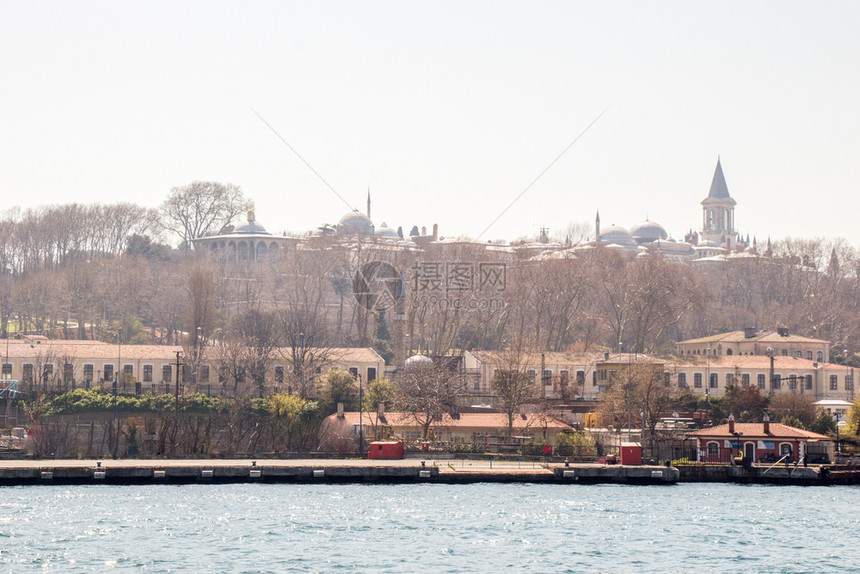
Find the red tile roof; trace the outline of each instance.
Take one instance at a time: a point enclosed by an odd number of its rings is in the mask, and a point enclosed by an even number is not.
[[[828,436],[777,423],[769,423],[769,433],[764,433],[764,423],[735,423],[735,431],[741,434],[744,439],[762,439],[766,440],[781,439],[801,439],[818,441],[831,440]],[[729,432],[729,423],[687,433],[687,436],[694,438],[705,438],[734,439],[735,435]]]

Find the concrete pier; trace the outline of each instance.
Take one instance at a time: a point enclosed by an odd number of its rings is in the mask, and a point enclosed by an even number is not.
[[[0,485],[93,484],[165,484],[257,482],[270,483],[428,483],[461,484],[484,482],[516,482],[574,484],[580,483],[671,484],[678,480],[678,470],[666,467],[581,464],[566,466],[562,464],[508,461],[421,460],[411,459],[385,461],[360,459],[348,460],[321,459],[317,460],[117,460],[32,460],[0,461]]]

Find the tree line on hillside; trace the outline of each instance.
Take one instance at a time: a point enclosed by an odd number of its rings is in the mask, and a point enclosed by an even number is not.
[[[35,333],[58,337],[142,343],[184,343],[193,354],[213,341],[250,343],[259,360],[254,367],[261,373],[266,347],[288,346],[293,352],[296,373],[309,366],[312,349],[342,346],[374,346],[389,362],[397,352],[441,355],[473,348],[493,350],[527,345],[534,351],[580,350],[598,348],[644,352],[673,352],[675,341],[750,326],[765,329],[787,327],[791,332],[833,341],[833,359],[851,361],[860,344],[860,252],[840,240],[792,239],[776,242],[764,253],[701,266],[676,261],[656,253],[643,258],[603,247],[577,250],[559,258],[539,257],[531,246],[515,242],[503,250],[467,242],[428,244],[420,251],[389,248],[371,237],[346,243],[335,237],[311,237],[298,248],[282,249],[260,262],[237,261],[196,252],[187,246],[192,238],[223,231],[251,205],[237,186],[196,182],[174,189],[158,211],[130,204],[90,205],[71,204],[5,213],[0,224],[0,334]],[[406,297],[404,308],[362,305],[353,295],[355,273],[365,262],[386,261],[402,272]],[[503,281],[487,285],[480,273],[491,265],[501,269]],[[169,236],[181,241],[178,250],[164,243]],[[444,274],[459,265],[461,274],[452,279]]]

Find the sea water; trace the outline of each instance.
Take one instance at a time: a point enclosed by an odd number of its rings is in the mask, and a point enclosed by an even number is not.
[[[860,487],[745,486],[724,484],[682,484],[671,486],[493,484],[451,485],[294,485],[232,484],[228,485],[68,486],[9,487],[0,489],[0,571],[7,572],[359,572],[854,572],[860,570]]]

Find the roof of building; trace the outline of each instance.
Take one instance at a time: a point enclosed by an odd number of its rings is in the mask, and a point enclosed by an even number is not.
[[[625,247],[632,247],[636,245],[636,243],[632,235],[627,230],[622,227],[614,225],[610,225],[600,230],[599,241],[606,244],[613,244]]]
[[[21,340],[9,339],[8,344],[8,357],[15,360],[41,358],[42,360],[85,359],[101,359],[109,361],[119,358],[124,361],[145,360],[154,360],[175,361],[177,351],[184,354],[185,348],[179,345],[140,345],[108,343],[88,340]],[[325,356],[331,361],[343,363],[351,362],[360,363],[383,362],[382,358],[373,348],[332,348],[316,350],[317,356]],[[286,359],[291,353],[289,348],[276,349],[272,355]],[[0,350],[5,355],[4,344]]]
[[[527,353],[519,357],[508,357],[504,351],[473,350],[469,351],[481,363],[497,365],[515,362],[519,362],[522,368],[538,368],[542,361],[546,367],[598,363],[606,363],[625,364],[629,363],[638,364],[653,363],[657,364],[666,363],[666,360],[640,353],[609,353],[608,359],[606,353],[594,352],[559,352]]]
[[[454,428],[475,428],[496,429],[502,431],[508,427],[508,416],[504,413],[461,413],[455,417],[445,414],[441,421],[434,422],[431,426],[435,428],[443,427]],[[570,429],[569,425],[560,420],[553,417],[532,413],[530,414],[516,414],[513,418],[513,429],[522,430],[533,428]],[[385,412],[383,424],[398,427],[420,427],[421,425],[411,413],[391,412]],[[358,425],[360,412],[344,412],[344,423],[351,425]],[[377,422],[377,412],[365,412],[361,420],[366,424],[373,424]],[[331,417],[337,417],[336,413]]]
[[[746,337],[745,331],[731,331],[733,332],[722,333],[700,338],[687,340],[678,342],[678,345],[712,343],[719,342],[726,343],[749,342],[814,343],[826,344],[830,342],[825,340],[806,337],[791,334],[784,336],[772,331],[766,331],[755,334],[753,337]]]
[[[641,242],[645,241],[649,242],[659,240],[664,240],[668,238],[668,234],[660,224],[650,221],[646,219],[646,220],[631,227],[630,232],[634,239]]]
[[[718,159],[708,196],[708,198],[717,199],[723,199],[730,198],[730,196],[722,169],[720,160]]]
[[[734,423],[735,433],[729,433],[729,423],[705,429],[702,429],[688,433],[687,436],[695,438],[721,438],[730,439],[734,438],[736,433],[740,433],[744,439],[801,439],[819,441],[831,440],[828,436],[778,423],[769,423],[769,432],[764,433],[764,423]]]
[[[370,218],[366,215],[356,210],[355,210],[344,215],[340,220],[337,226],[337,233],[342,234],[351,235],[356,234],[369,236],[374,234],[374,227]]]
[[[237,235],[239,234],[244,235],[271,235],[262,225],[255,220],[254,212],[249,210],[246,222],[235,227],[230,234]]]

